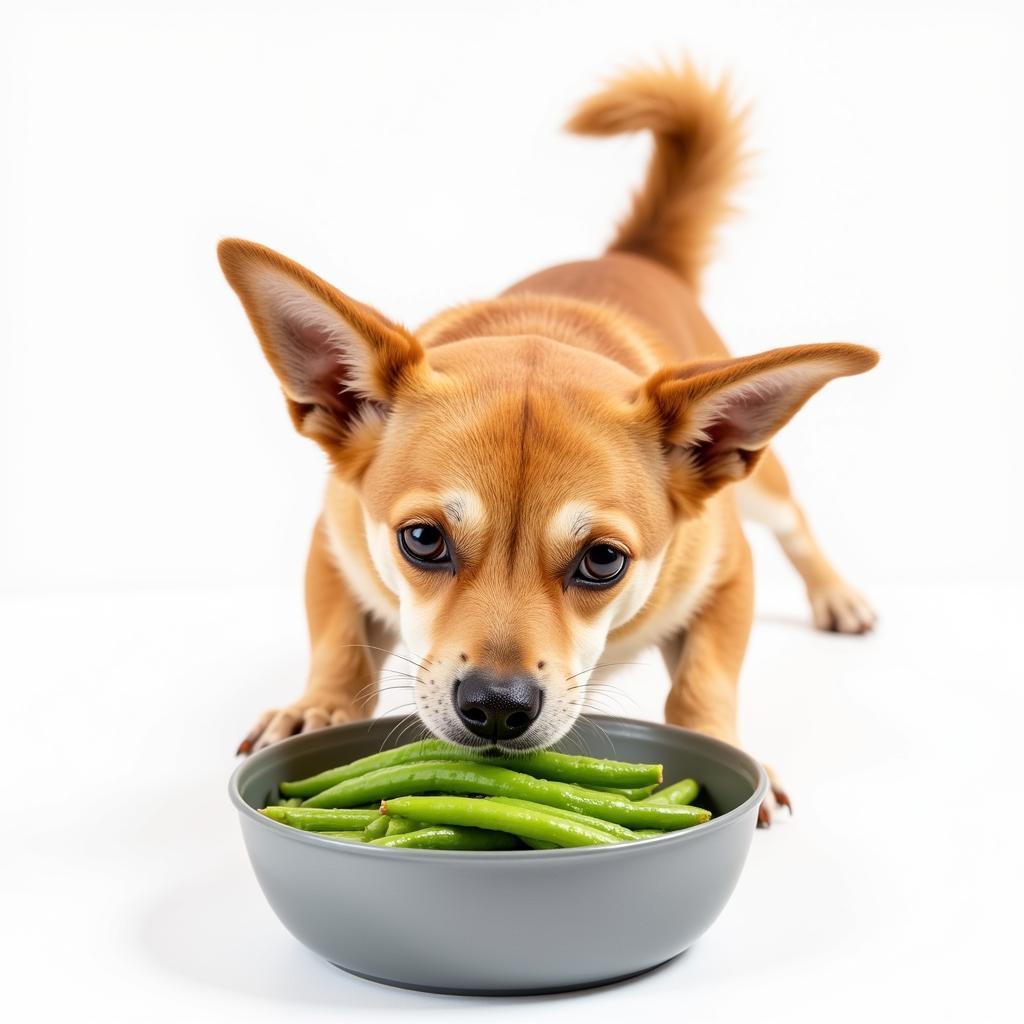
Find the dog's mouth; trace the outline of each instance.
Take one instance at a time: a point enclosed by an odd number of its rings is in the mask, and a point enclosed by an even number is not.
[[[475,757],[492,758],[496,759],[513,756],[521,756],[527,753],[543,749],[545,744],[533,742],[505,743],[494,741],[474,741],[464,736],[456,738],[435,731],[435,735],[440,739],[471,751]]]
[[[506,753],[501,747],[496,744],[479,744],[475,745],[469,745],[469,748],[473,750],[475,754],[485,757],[501,757]]]
[[[465,746],[475,754],[485,758],[499,758],[505,753],[497,743],[464,743],[461,745]]]
[[[433,724],[420,717],[428,730],[438,739],[472,752],[473,757],[493,758],[497,759],[502,758],[520,756],[547,748],[554,741],[543,738],[537,730],[535,738],[524,735],[512,740],[500,740],[492,738],[476,738],[461,728],[459,723],[445,723]]]

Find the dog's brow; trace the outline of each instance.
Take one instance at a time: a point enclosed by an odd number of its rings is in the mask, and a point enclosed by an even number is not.
[[[613,509],[598,509],[586,503],[578,501],[571,501],[560,507],[551,518],[549,522],[549,536],[554,545],[563,545],[575,546],[589,534],[595,531],[610,530],[621,537],[622,540],[635,554],[639,539],[634,525],[627,516]]]
[[[565,504],[552,516],[549,527],[549,531],[554,541],[563,540],[575,541],[586,535],[590,529],[593,521],[593,510],[587,505],[581,502],[573,501]]]
[[[577,517],[573,525],[570,530],[571,535],[577,538],[584,536],[589,531],[591,520],[589,516],[581,512]]]
[[[488,517],[486,509],[477,494],[471,490],[448,490],[440,493],[433,491],[417,489],[407,493],[398,500],[392,510],[392,518],[396,522],[406,519],[410,516],[429,514],[432,510],[436,513],[443,513],[451,524],[469,530],[474,530],[485,524]]]
[[[445,514],[453,524],[462,525],[469,529],[479,526],[486,517],[484,506],[476,493],[468,490],[454,490],[446,492],[440,496],[441,506]]]

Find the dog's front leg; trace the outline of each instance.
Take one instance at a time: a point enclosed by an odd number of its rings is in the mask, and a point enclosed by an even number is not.
[[[700,731],[734,745],[739,745],[737,730],[738,681],[753,618],[753,582],[751,556],[745,540],[739,539],[740,547],[734,568],[702,604],[686,629],[662,644],[661,651],[671,676],[671,686],[665,709],[666,722]],[[776,803],[789,808],[788,797],[772,777],[772,794]],[[767,800],[760,810],[759,824],[770,825],[771,809]]]
[[[737,685],[753,617],[753,588],[750,552],[742,541],[743,550],[737,566],[701,605],[686,629],[662,645],[662,652],[671,676],[671,686],[665,709],[666,722],[706,733],[731,744],[737,744]]]
[[[322,523],[318,523],[314,531],[306,569],[306,605],[311,647],[310,667],[305,691],[300,699],[286,707],[266,711],[239,746],[239,754],[257,750],[297,732],[307,732],[365,717],[372,709],[376,699],[380,667],[394,641],[385,629],[363,611],[331,557]]]

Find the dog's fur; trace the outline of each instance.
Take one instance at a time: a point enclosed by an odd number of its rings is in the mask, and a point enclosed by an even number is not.
[[[289,707],[264,714],[241,746],[246,751],[289,735],[362,716],[359,698],[373,693],[383,655],[401,638],[412,656],[416,710],[432,732],[457,742],[473,741],[451,707],[454,684],[469,668],[531,672],[543,685],[543,710],[519,747],[547,746],[568,731],[586,700],[587,682],[596,662],[624,660],[652,643],[661,647],[673,678],[665,718],[736,743],[737,683],[752,617],[752,563],[736,507],[771,527],[806,584],[817,626],[854,634],[871,628],[874,614],[823,557],[767,443],[828,379],[865,371],[877,362],[874,351],[850,344],[802,345],[733,360],[694,300],[698,276],[741,165],[741,123],[723,86],[707,87],[690,69],[628,73],[579,107],[568,128],[592,136],[649,129],[655,146],[647,178],[607,253],[599,259],[553,267],[516,284],[498,298],[448,310],[411,333],[270,249],[235,239],[220,244],[220,260],[282,385],[295,427],[326,450],[331,465],[324,510],[315,528],[307,569],[307,603],[312,652],[307,692]],[[424,571],[402,558],[395,534],[414,522],[443,529],[456,558],[453,572]],[[622,580],[606,590],[569,584],[567,571],[588,544],[614,544],[631,558]]]

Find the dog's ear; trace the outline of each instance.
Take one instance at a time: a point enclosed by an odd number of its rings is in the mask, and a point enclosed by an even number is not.
[[[817,390],[832,378],[862,373],[875,365],[879,356],[871,349],[851,344],[835,343],[778,349],[750,357],[696,362],[659,371],[646,382],[641,399],[648,416],[652,418],[669,454],[670,488],[680,506],[694,512],[702,500],[729,482],[749,476],[773,436]]]
[[[241,300],[269,362],[280,380],[296,429],[323,446],[338,466],[367,453],[369,436],[378,433],[389,408],[401,388],[426,371],[423,348],[411,334],[370,307],[353,300],[301,266],[264,246],[238,239],[222,240],[217,252],[224,275]]]

